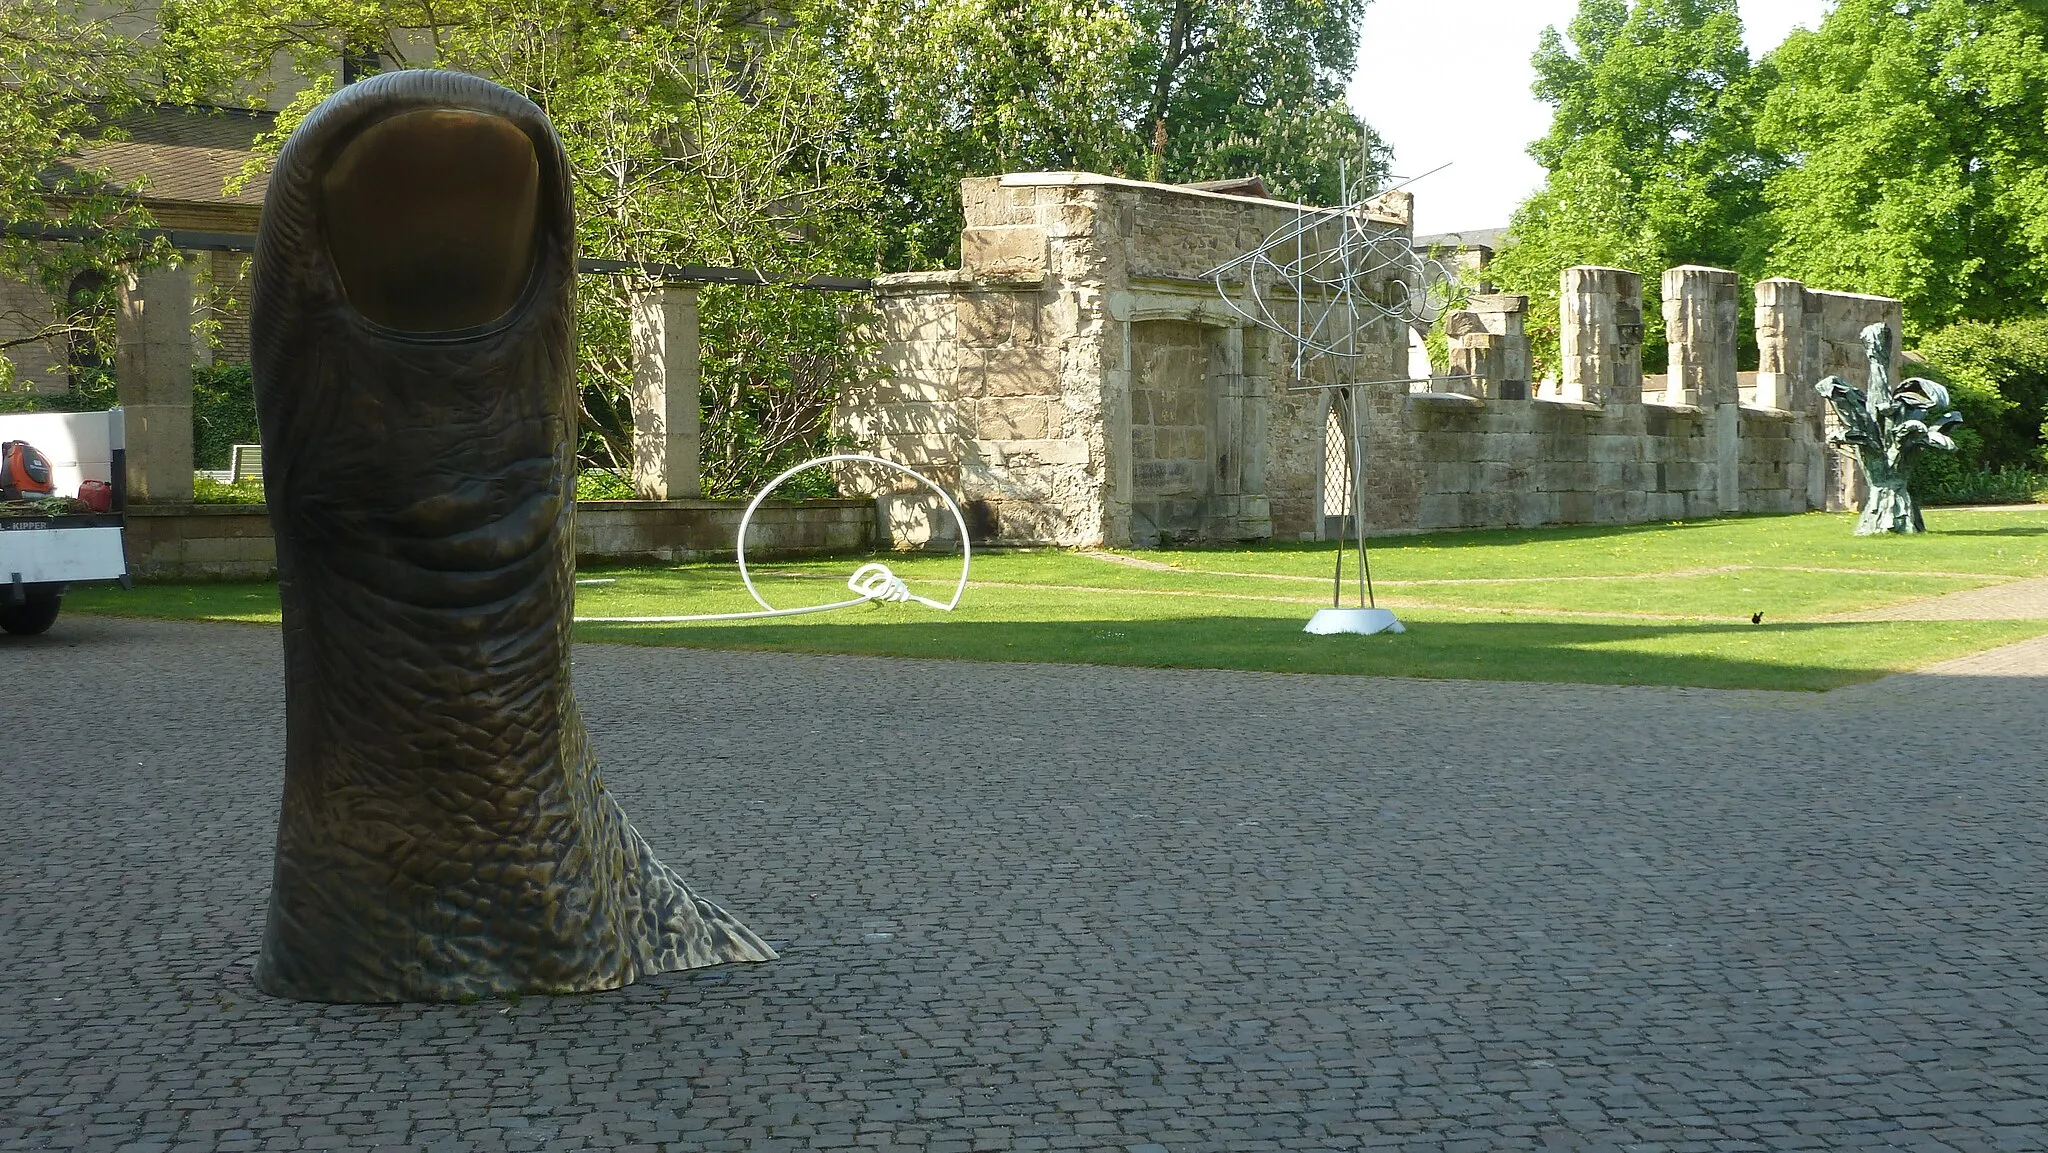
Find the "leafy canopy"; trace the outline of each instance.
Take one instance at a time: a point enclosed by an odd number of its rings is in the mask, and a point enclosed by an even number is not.
[[[1761,141],[1786,153],[1794,162],[1769,180],[1768,203],[1780,235],[1771,253],[1773,270],[1820,287],[1840,287],[1902,298],[1909,330],[1927,331],[1963,318],[1993,321],[2040,310],[2048,301],[2048,7],[2040,0],[1841,0],[1816,31],[1795,33],[1772,56],[1782,78],[1766,101],[1756,130]]]
[[[1763,183],[1778,162],[1754,144],[1752,126],[1771,73],[1753,66],[1743,43],[1735,0],[1583,0],[1566,33],[1546,28],[1534,57],[1536,96],[1555,107],[1551,130],[1528,150],[1548,171],[1547,184],[1518,209],[1509,228],[1515,241],[1488,270],[1506,289],[1531,296],[1532,336],[1539,363],[1555,362],[1558,274],[1572,265],[1599,264],[1645,272],[1646,355],[1654,364],[1662,349],[1661,316],[1655,297],[1657,274],[1666,267],[1693,262],[1755,272],[1768,239],[1760,225]]]
[[[954,260],[959,230],[959,178],[1013,171],[1074,169],[1177,182],[1262,174],[1275,194],[1324,204],[1341,199],[1340,169],[1370,184],[1386,174],[1389,151],[1343,102],[1342,88],[1354,66],[1363,0],[832,0],[808,10],[805,25],[835,62],[858,121],[868,127],[877,150],[883,267],[892,270],[940,267]]]
[[[79,0],[7,0],[0,4],[0,222],[36,222],[81,233],[86,240],[42,244],[30,238],[0,234],[0,275],[36,283],[57,300],[81,305],[76,316],[7,318],[21,335],[0,340],[0,350],[54,337],[111,347],[105,311],[86,300],[71,301],[74,285],[87,284],[87,294],[103,295],[104,281],[89,274],[110,267],[139,248],[135,232],[151,220],[131,194],[79,159],[87,141],[109,134],[109,124],[136,104],[142,87],[136,82],[142,56],[130,12],[118,4],[86,4]],[[12,362],[0,356],[0,390],[12,383]]]
[[[549,114],[567,150],[584,255],[652,264],[711,264],[810,274],[872,268],[874,232],[866,210],[877,193],[864,136],[817,41],[788,33],[775,12],[660,0],[616,0],[601,6],[567,0],[167,0],[160,15],[168,70],[185,99],[260,98],[272,91],[298,89],[278,123],[272,146],[339,83],[338,59],[361,71],[387,63],[453,68],[485,76],[530,98]],[[823,411],[852,370],[834,301],[809,293],[712,288],[700,300],[704,344],[751,352],[705,362],[706,476],[712,493],[737,492],[822,445],[823,423],[795,417]],[[623,469],[630,458],[632,358],[627,297],[653,280],[634,276],[590,276],[579,285],[579,351],[586,462]]]

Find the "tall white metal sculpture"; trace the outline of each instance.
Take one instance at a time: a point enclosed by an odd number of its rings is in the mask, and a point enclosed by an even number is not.
[[[1347,513],[1339,522],[1331,607],[1317,611],[1304,630],[1314,634],[1399,632],[1405,629],[1391,611],[1378,608],[1371,578],[1364,509],[1367,439],[1361,406],[1367,386],[1414,383],[1417,378],[1359,380],[1358,366],[1376,346],[1375,333],[1397,328],[1405,337],[1413,324],[1431,322],[1447,308],[1455,277],[1427,254],[1416,251],[1409,233],[1388,231],[1370,210],[1385,192],[1369,193],[1345,177],[1345,204],[1327,209],[1298,208],[1293,221],[1267,236],[1260,245],[1208,272],[1225,304],[1249,322],[1292,342],[1293,391],[1326,392],[1342,433],[1342,451],[1348,464]],[[1344,568],[1347,543],[1356,547],[1355,605],[1346,608]]]

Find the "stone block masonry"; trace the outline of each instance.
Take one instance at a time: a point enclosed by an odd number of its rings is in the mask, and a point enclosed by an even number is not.
[[[969,505],[974,535],[1002,543],[1121,547],[1171,542],[1319,538],[1343,512],[1344,444],[1325,394],[1297,388],[1292,341],[1244,322],[1203,275],[1311,210],[1269,200],[1078,173],[1035,173],[963,181],[963,268],[880,278],[873,369],[834,414],[838,432],[947,484]],[[1561,274],[1559,378],[1538,389],[1530,383],[1525,297],[1483,294],[1447,318],[1454,375],[1441,391],[1414,392],[1409,384],[1370,385],[1361,408],[1368,483],[1366,518],[1376,531],[1641,521],[1851,506],[1855,472],[1830,450],[1811,384],[1827,372],[1862,381],[1861,326],[1900,317],[1898,301],[1814,290],[1782,278],[1756,285],[1760,371],[1737,373],[1738,275],[1688,265],[1662,274],[1672,372],[1644,393],[1642,275],[1632,270],[1579,266]],[[875,494],[886,538],[899,545],[949,537],[952,525],[933,498],[889,477],[846,471],[847,491]],[[1406,331],[1387,324],[1342,371],[1353,381],[1405,377]],[[1373,207],[1369,226],[1406,236],[1411,202],[1399,195]],[[1400,292],[1394,279],[1366,290]]]
[[[143,580],[262,580],[276,574],[276,554],[267,512],[261,505],[131,505],[124,518],[124,544],[132,575]],[[745,502],[720,500],[639,500],[579,502],[575,520],[576,556],[583,564],[641,564],[731,558]],[[762,557],[865,551],[877,540],[875,505],[871,500],[766,501],[750,523],[749,555]]]
[[[998,541],[1076,546],[1167,540],[1248,540],[1315,535],[1329,413],[1318,394],[1289,394],[1293,345],[1245,324],[1204,275],[1311,209],[1269,200],[1078,173],[1039,173],[963,181],[964,228],[961,270],[880,277],[873,370],[835,412],[836,431],[955,489],[970,508],[979,534]],[[933,498],[889,477],[849,468],[840,477],[847,490],[875,493],[892,540],[914,544],[948,532]],[[1406,333],[1391,325],[1376,333],[1362,369],[1390,378],[1405,361]],[[1397,195],[1373,211],[1367,226],[1405,235],[1407,200]],[[1520,327],[1512,309],[1493,308],[1494,323]],[[1507,376],[1516,361],[1495,357],[1488,372]]]

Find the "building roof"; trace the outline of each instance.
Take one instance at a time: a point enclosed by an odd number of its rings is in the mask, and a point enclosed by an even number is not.
[[[1482,248],[1492,252],[1498,252],[1507,242],[1508,227],[1497,227],[1473,229],[1416,237],[1413,242],[1417,248]]]
[[[275,125],[273,113],[178,107],[154,107],[120,118],[112,124],[119,139],[103,139],[86,144],[74,167],[103,172],[115,185],[139,185],[144,201],[261,208],[268,174],[260,173],[232,194],[222,191],[229,180],[240,174],[251,157],[257,138]]]

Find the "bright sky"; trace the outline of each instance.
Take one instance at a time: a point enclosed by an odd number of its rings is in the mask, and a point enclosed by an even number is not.
[[[1395,149],[1394,172],[1405,179],[1451,161],[1452,166],[1414,184],[1416,233],[1430,234],[1507,225],[1513,209],[1542,183],[1543,171],[1525,152],[1526,145],[1548,132],[1551,109],[1529,93],[1534,76],[1529,63],[1543,28],[1555,24],[1562,31],[1579,8],[1577,0],[1370,0],[1363,21],[1359,69],[1349,88],[1350,105]],[[1753,57],[1775,48],[1795,26],[1815,27],[1834,0],[1739,0],[1747,44]]]

